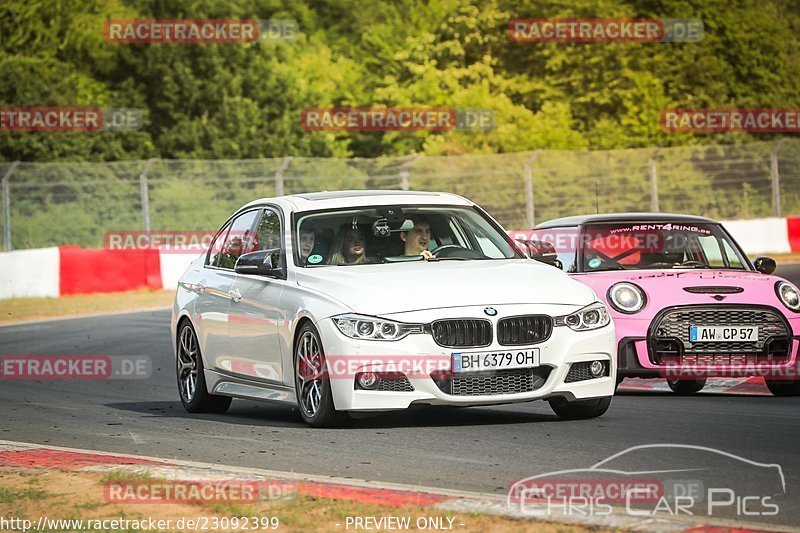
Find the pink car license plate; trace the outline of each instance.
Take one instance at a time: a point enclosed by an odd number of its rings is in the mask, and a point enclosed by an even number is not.
[[[690,342],[745,342],[749,341],[753,342],[758,340],[758,326],[691,326],[690,331]]]

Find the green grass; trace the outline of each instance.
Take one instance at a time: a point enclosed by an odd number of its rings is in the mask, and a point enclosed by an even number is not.
[[[57,298],[16,298],[0,300],[0,323],[66,317],[79,315],[96,314],[115,312],[134,311],[142,309],[165,308],[171,305],[175,295],[175,291],[161,291],[142,290],[128,292],[101,294],[73,295]]]
[[[46,491],[32,488],[28,488],[17,490],[1,487],[0,488],[0,503],[14,503],[20,500],[42,500],[52,496],[51,494]]]
[[[122,470],[115,470],[104,474],[100,480],[100,484],[117,483],[129,483],[153,481],[163,479],[152,475],[149,470],[137,472]]]

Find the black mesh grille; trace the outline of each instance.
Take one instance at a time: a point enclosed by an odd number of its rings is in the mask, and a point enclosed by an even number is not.
[[[591,374],[590,369],[591,362],[579,362],[577,363],[572,363],[565,379],[565,383],[569,383],[587,380],[596,378]],[[603,373],[597,377],[609,376],[609,367],[606,362],[602,362],[603,366]]]
[[[405,375],[393,377],[381,377],[375,390],[393,392],[410,392],[415,390]]]
[[[472,396],[491,395],[514,394],[535,391],[544,385],[551,370],[550,367],[540,367],[533,369],[518,369],[450,375],[446,377],[431,376],[439,388],[444,393],[457,396]]]
[[[778,311],[768,307],[747,307],[727,305],[715,306],[688,306],[668,310],[655,319],[650,329],[649,346],[653,362],[657,364],[679,361],[688,364],[751,364],[765,359],[775,363],[785,362],[789,355],[787,341],[785,344],[777,342],[790,339],[790,331],[784,319]],[[690,342],[690,326],[759,326],[758,338],[751,341],[709,342]],[[781,353],[771,347],[786,346],[786,350]]]
[[[482,347],[490,345],[492,341],[492,326],[490,321],[479,319],[449,319],[433,322],[431,326],[433,337],[436,343],[445,347]]]
[[[405,375],[401,373],[377,373],[378,379],[377,383],[374,388],[368,389],[373,391],[394,392],[411,392],[415,390]],[[364,390],[359,383],[359,379],[363,373],[357,373],[355,377],[355,387],[360,390]]]
[[[497,335],[499,344],[504,345],[517,345],[532,344],[542,342],[546,340],[550,337],[553,326],[553,321],[551,317],[544,315],[530,315],[505,318],[499,321]]]

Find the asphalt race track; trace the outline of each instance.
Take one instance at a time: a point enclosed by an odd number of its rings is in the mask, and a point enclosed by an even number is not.
[[[177,395],[168,328],[169,311],[158,311],[0,327],[0,355],[149,355],[155,364],[152,377],[142,380],[0,381],[1,439],[289,471],[485,492],[505,493],[512,482],[531,475],[572,468],[586,468],[631,446],[659,443],[690,444],[718,449],[756,462],[781,465],[786,483],[786,496],[781,499],[778,517],[745,517],[750,520],[800,527],[800,398],[705,393],[694,397],[677,397],[667,393],[621,391],[604,417],[590,421],[560,422],[544,402],[481,408],[424,408],[355,421],[347,428],[322,430],[306,428],[293,408],[236,400],[226,415],[191,415],[183,411]],[[725,482],[733,485],[749,482],[750,470],[720,463]],[[659,466],[640,453],[627,467],[646,471]],[[798,282],[800,265],[790,265],[777,272]],[[733,510],[722,516],[737,519]]]

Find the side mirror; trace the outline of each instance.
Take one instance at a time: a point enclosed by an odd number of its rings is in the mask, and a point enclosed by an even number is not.
[[[755,258],[753,264],[756,270],[761,273],[766,274],[772,274],[775,270],[777,265],[775,260],[769,257],[761,256]]]
[[[241,255],[238,259],[234,269],[236,273],[260,275],[278,278],[285,279],[285,275],[281,263],[281,248],[273,248],[275,249],[262,250]]]
[[[531,252],[530,247],[527,240],[519,239],[515,239],[516,248],[527,257],[531,259]]]
[[[530,258],[549,265],[554,266],[559,269],[563,269],[563,265],[557,256],[557,253],[553,244],[543,241],[532,240],[530,241],[519,240],[518,238],[517,242],[520,243],[524,253]]]

